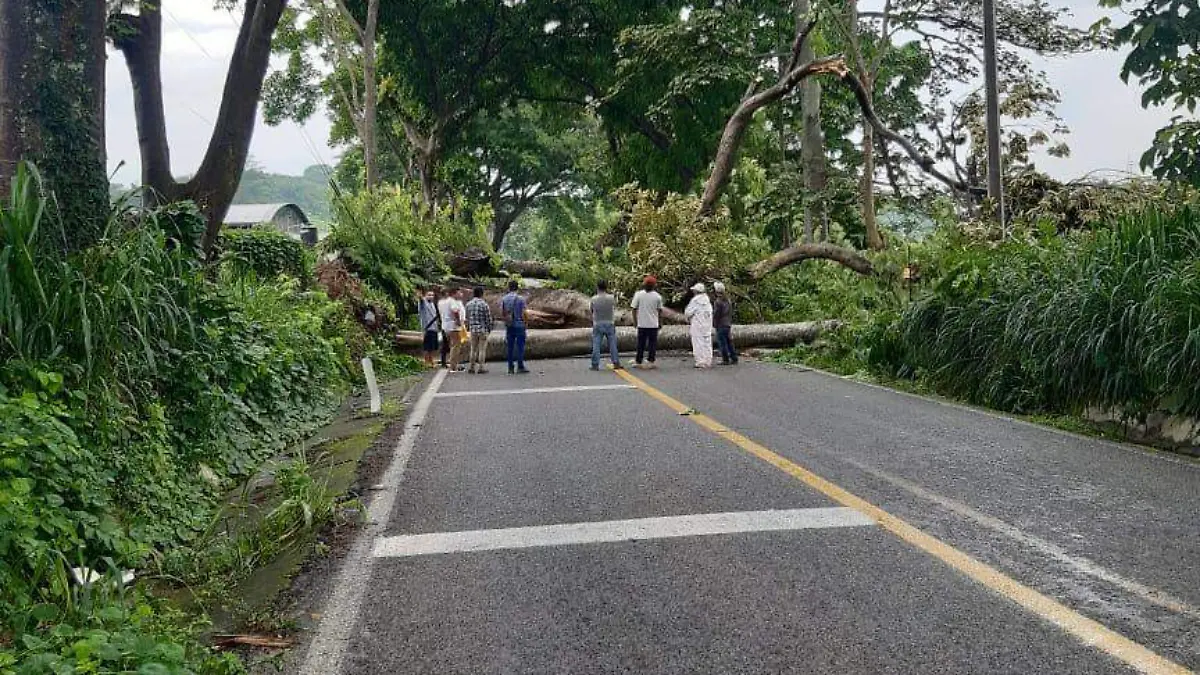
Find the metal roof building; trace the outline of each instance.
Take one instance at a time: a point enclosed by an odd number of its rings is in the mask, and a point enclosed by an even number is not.
[[[264,225],[268,225],[294,238],[310,244],[316,244],[316,228],[312,226],[303,211],[296,204],[285,203],[281,204],[244,204],[231,206],[224,220],[225,226],[236,229],[244,229]]]

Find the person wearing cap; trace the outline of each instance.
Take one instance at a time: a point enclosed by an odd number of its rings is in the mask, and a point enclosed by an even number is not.
[[[689,320],[695,367],[704,369],[711,368],[713,359],[712,339],[713,325],[713,308],[703,283],[697,283],[691,288],[693,295],[684,312],[685,318]]]
[[[713,286],[715,297],[714,302],[713,321],[723,365],[736,365],[738,361],[738,356],[732,343],[731,332],[733,316],[733,309],[732,304],[726,293],[724,283],[716,282]]]
[[[663,300],[661,296],[656,290],[656,277],[647,274],[643,282],[643,288],[634,294],[631,304],[635,326],[637,330],[637,349],[635,363],[635,368],[656,368],[656,354],[658,335],[660,329]],[[643,363],[648,349],[648,366]]]

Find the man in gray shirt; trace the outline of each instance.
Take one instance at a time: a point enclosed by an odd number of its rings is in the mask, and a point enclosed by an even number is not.
[[[601,279],[597,284],[598,290],[597,294],[591,298],[591,308],[593,325],[591,370],[599,370],[600,357],[602,340],[607,338],[613,370],[622,369],[619,358],[618,341],[614,320],[615,306],[615,297],[607,292],[607,282]]]

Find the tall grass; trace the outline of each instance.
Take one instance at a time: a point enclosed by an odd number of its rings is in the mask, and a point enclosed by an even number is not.
[[[126,208],[114,211],[98,244],[68,258],[45,242],[46,201],[38,173],[31,165],[21,165],[14,178],[9,202],[0,208],[0,361],[28,367],[58,360],[75,366],[85,380],[108,379],[114,382],[128,381],[154,368],[159,343],[175,343],[182,333],[194,331],[187,306],[198,284],[199,261],[188,248],[168,245],[165,229],[154,212],[134,219]]]
[[[1118,218],[1094,233],[1047,237],[1037,242],[1011,242],[998,249],[968,248],[930,294],[911,305],[901,318],[890,358],[930,379],[940,390],[992,407],[1021,412],[1080,409],[1085,406],[1119,407],[1133,414],[1159,409],[1191,415],[1200,415],[1200,289],[1200,208],[1187,204],[1169,211],[1151,210]]]

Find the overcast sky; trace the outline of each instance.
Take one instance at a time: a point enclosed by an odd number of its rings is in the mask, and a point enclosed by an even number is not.
[[[1122,54],[1107,52],[1046,61],[1041,64],[1063,96],[1059,112],[1073,132],[1068,139],[1073,154],[1067,159],[1043,158],[1038,165],[1058,178],[1074,178],[1095,170],[1137,171],[1138,158],[1152,141],[1153,133],[1173,116],[1169,109],[1143,110],[1139,104],[1139,91],[1118,79]],[[219,106],[224,77],[237,32],[239,17],[222,10],[215,10],[207,0],[163,0],[164,18],[163,74],[168,130],[174,171],[180,175],[193,172],[201,162]],[[307,125],[257,126],[251,149],[252,158],[271,172],[298,174],[311,164],[336,162],[336,153],[327,146],[329,124],[323,112],[317,114]],[[138,144],[128,75],[120,54],[110,51],[108,64],[107,123],[109,168],[122,185],[139,179]],[[1080,26],[1087,26],[1102,15],[1095,2],[1084,0],[1050,0],[1073,8]]]

